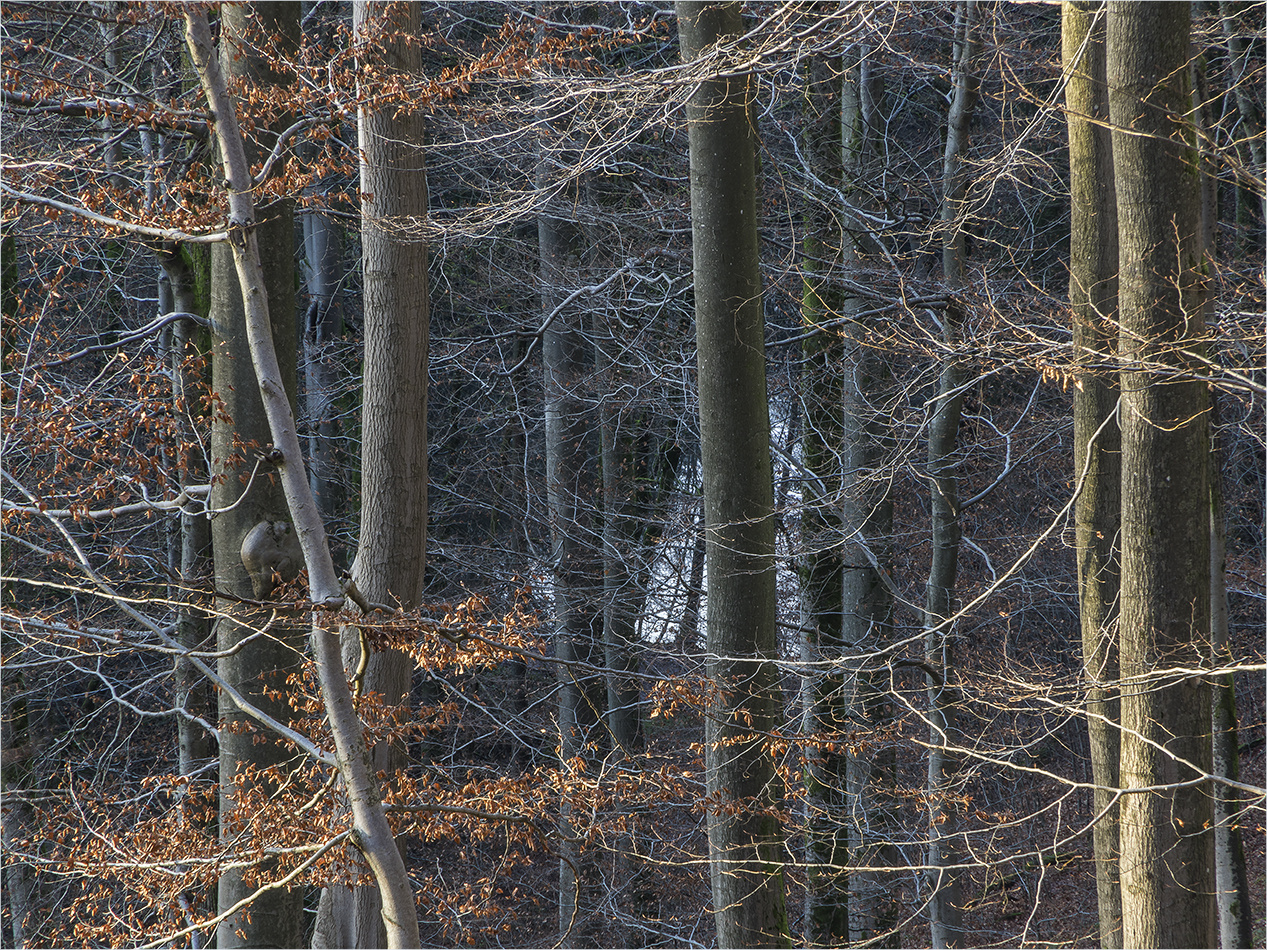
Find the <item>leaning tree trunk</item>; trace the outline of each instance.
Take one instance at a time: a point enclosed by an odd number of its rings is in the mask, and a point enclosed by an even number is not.
[[[417,914],[409,878],[384,811],[377,782],[371,770],[369,752],[342,663],[338,631],[329,626],[324,617],[339,610],[345,603],[303,460],[285,380],[277,358],[267,285],[260,252],[261,226],[256,217],[249,160],[227,79],[215,52],[206,11],[191,6],[185,8],[187,46],[209,103],[228,194],[228,231],[245,317],[241,328],[255,372],[251,384],[261,397],[271,445],[266,454],[284,493],[290,522],[262,522],[272,544],[264,550],[247,546],[251,578],[262,588],[271,585],[274,572],[284,576],[294,570],[291,546],[281,536],[296,536],[308,578],[312,618],[310,642],[335,754],[313,753],[337,769],[351,813],[353,840],[368,863],[382,894],[388,948],[419,946]],[[297,946],[299,942],[269,939],[270,946]],[[222,20],[222,38],[233,34]]]
[[[428,212],[427,182],[423,162],[423,115],[406,104],[386,102],[361,106],[358,115],[361,187],[364,346],[361,423],[361,493],[359,542],[351,573],[353,582],[368,602],[411,610],[420,605],[423,593],[427,531],[427,398],[429,326],[428,248],[416,231]],[[353,25],[360,72],[375,76],[375,88],[362,88],[362,99],[378,95],[378,83],[409,82],[421,76],[420,3],[357,0],[353,5]],[[364,949],[382,946],[386,936],[379,888],[373,886],[329,887],[321,896],[314,945]],[[353,670],[361,663],[362,650],[369,650],[362,679],[362,693],[379,695],[385,708],[401,707],[409,702],[413,661],[402,649],[370,649],[354,627],[344,631],[344,663]],[[382,741],[372,748],[372,767],[388,781],[409,764],[402,744]]]
[[[1065,73],[1071,197],[1069,298],[1073,315],[1074,356],[1078,374],[1073,396],[1074,430],[1074,480],[1081,486],[1074,509],[1086,709],[1097,820],[1093,832],[1101,947],[1121,948],[1121,896],[1118,878],[1119,832],[1116,792],[1119,782],[1119,728],[1117,620],[1120,564],[1117,543],[1120,518],[1120,435],[1116,417],[1118,393],[1116,368],[1118,241],[1110,129],[1103,123],[1108,113],[1108,91],[1105,79],[1104,3],[1066,0],[1062,8],[1062,54]]]
[[[276,621],[266,604],[274,587],[271,569],[255,567],[271,556],[284,580],[292,580],[302,565],[283,490],[268,456],[273,439],[248,349],[247,316],[232,246],[220,243],[212,248],[211,273],[212,374],[219,401],[211,432],[212,506],[220,512],[211,524],[217,604],[217,644],[221,677],[261,709],[283,723],[292,715],[285,696],[286,678],[302,669],[303,633],[296,624]],[[224,692],[220,692],[221,839],[227,844],[240,838],[250,819],[237,811],[240,777],[249,767],[263,772],[258,779],[270,791],[280,787],[295,760],[295,749],[282,737],[259,731]],[[293,250],[293,200],[283,199],[261,208],[257,232],[274,349],[285,357],[280,373],[288,400],[294,399],[296,362]],[[273,33],[292,50],[298,48],[298,7],[286,2],[224,7],[221,15],[220,61],[227,78],[264,85],[285,81],[257,45]],[[304,932],[302,887],[270,890],[220,924],[217,935],[218,947],[300,946]],[[219,906],[222,913],[250,896],[256,889],[241,868],[224,871],[219,883]],[[267,634],[258,633],[274,619]],[[260,161],[257,148],[249,160]]]
[[[1212,787],[1201,778],[1211,772],[1209,679],[1189,671],[1208,666],[1210,646],[1209,398],[1206,384],[1183,374],[1198,370],[1203,336],[1203,269],[1198,204],[1200,169],[1193,141],[1188,4],[1108,4],[1107,64],[1120,244],[1119,299],[1122,369],[1122,569],[1120,617],[1122,750],[1121,877],[1124,945],[1136,947],[1211,947],[1215,939]]]
[[[776,659],[774,525],[757,222],[755,137],[748,106],[753,90],[749,74],[704,77],[688,104],[691,198],[701,443],[707,533],[708,599],[708,673],[713,689],[706,720],[706,771],[710,805],[708,827],[712,886],[718,945],[724,948],[788,945],[781,828],[769,809],[782,798],[773,761],[763,737],[780,726],[782,706]],[[676,5],[684,60],[698,60],[717,44],[735,40],[744,32],[739,3],[680,2]]]
[[[928,677],[929,719],[928,797],[930,816],[927,864],[930,869],[929,917],[931,941],[934,948],[959,946],[963,938],[962,909],[958,838],[959,812],[951,800],[957,767],[954,745],[957,690],[950,684],[954,663],[951,624],[961,531],[956,470],[959,426],[967,371],[953,350],[961,344],[962,302],[958,297],[966,287],[966,159],[970,121],[977,97],[977,82],[971,66],[975,52],[976,0],[961,0],[956,9],[953,67],[954,93],[949,112],[943,172],[943,280],[953,297],[944,315],[944,341],[947,351],[928,437],[928,472],[931,483],[932,557],[926,589],[925,618],[925,663],[932,672]]]

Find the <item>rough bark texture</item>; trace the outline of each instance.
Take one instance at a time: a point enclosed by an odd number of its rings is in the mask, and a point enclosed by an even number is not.
[[[268,298],[260,254],[260,229],[253,201],[250,166],[227,81],[213,48],[210,28],[204,10],[185,8],[187,45],[215,119],[214,130],[227,182],[229,213],[229,240],[245,312],[244,331],[274,449],[270,454],[283,490],[291,522],[257,524],[275,533],[284,525],[293,527],[308,574],[312,612],[310,643],[321,688],[321,696],[335,750],[333,757],[312,749],[321,760],[337,767],[352,816],[351,839],[366,859],[383,895],[383,915],[389,947],[418,947],[417,914],[409,879],[382,806],[363,732],[343,668],[338,633],[324,622],[323,614],[343,607],[344,600],[302,457],[295,422],[273,340]],[[299,941],[271,941],[270,946],[297,946]],[[259,593],[262,574],[258,569],[252,578]],[[277,564],[287,570],[293,565]]]
[[[390,105],[379,109],[362,107],[357,117],[361,162],[364,353],[361,428],[361,493],[359,542],[351,572],[353,581],[367,601],[410,610],[421,604],[427,535],[427,377],[429,326],[428,247],[408,230],[426,218],[428,207],[427,179],[423,165],[424,126],[422,114]],[[419,2],[355,2],[352,27],[358,34],[358,59],[362,69],[371,68],[381,81],[397,75],[406,80],[421,76],[421,49],[415,40],[422,26]],[[378,887],[330,888],[322,895],[316,936],[321,945],[354,948],[382,947],[386,938]],[[413,663],[404,651],[387,649],[370,652],[362,680],[362,692],[379,694],[387,707],[408,704]],[[381,742],[372,749],[372,768],[390,777],[408,764],[405,747]],[[344,631],[344,660],[349,669],[360,663],[362,644],[356,628]]]
[[[1085,696],[1096,814],[1102,816],[1093,829],[1101,947],[1121,948],[1121,897],[1118,879],[1118,806],[1114,799],[1119,780],[1119,730],[1117,612],[1119,587],[1120,437],[1116,416],[1118,393],[1116,365],[1118,244],[1111,136],[1108,126],[1108,92],[1105,80],[1105,9],[1100,2],[1065,2],[1062,8],[1062,51],[1065,76],[1071,195],[1070,279],[1069,291],[1078,374],[1073,396],[1074,428],[1074,480],[1082,479],[1075,514]]]
[[[952,794],[958,764],[950,746],[955,743],[957,690],[949,683],[954,665],[952,630],[947,619],[952,615],[961,535],[956,468],[959,426],[967,371],[952,351],[961,343],[962,302],[955,298],[944,314],[944,342],[950,351],[945,359],[928,436],[928,471],[931,487],[932,554],[925,603],[925,663],[939,674],[928,678],[930,741],[928,764],[928,790],[930,814],[928,857],[930,880],[929,910],[931,942],[934,947],[961,946],[963,933],[960,873],[952,867],[959,859],[957,807],[946,798]],[[948,291],[958,295],[966,285],[966,222],[964,210],[968,178],[964,167],[971,119],[977,96],[977,81],[971,64],[975,53],[976,9],[975,0],[961,0],[956,9],[953,69],[954,93],[949,112],[943,171],[943,279]]]
[[[267,567],[260,590],[242,558],[242,542],[257,524],[282,525],[293,540],[286,500],[273,464],[264,459],[273,440],[253,369],[246,328],[247,315],[233,253],[229,244],[217,244],[211,254],[212,378],[223,409],[214,415],[211,437],[212,506],[221,512],[211,523],[216,589],[227,596],[218,600],[217,648],[225,653],[219,661],[219,674],[258,707],[283,723],[289,721],[291,712],[284,695],[266,696],[264,691],[284,689],[286,676],[299,671],[303,656],[303,628],[252,602],[269,598],[272,566]],[[287,399],[294,399],[296,379],[293,202],[285,199],[259,209],[258,235],[264,286],[274,349],[285,357],[280,375]],[[228,842],[240,836],[243,818],[234,814],[239,776],[247,768],[279,770],[281,780],[296,755],[289,743],[256,727],[223,692],[219,694],[220,720],[221,837]],[[298,46],[298,7],[285,2],[224,7],[221,18],[220,61],[225,75],[261,84],[279,80],[262,51],[251,46],[270,33]],[[303,890],[295,888],[269,891],[218,926],[217,942],[221,948],[296,946],[303,940]],[[255,892],[241,870],[228,870],[219,881],[219,908],[225,911]],[[293,579],[301,564],[293,544],[289,567],[281,571],[284,580]]]
[[[715,692],[706,718],[707,780],[711,803],[708,824],[713,898],[718,944],[723,947],[779,946],[789,943],[781,833],[777,819],[761,810],[781,798],[774,764],[761,736],[778,726],[782,707],[776,665],[774,527],[755,189],[755,137],[748,109],[749,75],[703,78],[688,106],[700,423],[707,533],[708,599],[708,673]],[[677,8],[683,58],[691,62],[719,41],[734,40],[743,30],[739,3],[679,2]]]
[[[1124,945],[1138,947],[1211,947],[1215,940],[1212,788],[1199,778],[1210,773],[1210,691],[1207,678],[1165,670],[1207,666],[1210,654],[1209,407],[1206,384],[1155,371],[1141,361],[1182,370],[1199,365],[1181,350],[1199,351],[1203,327],[1203,268],[1198,205],[1200,171],[1192,141],[1188,4],[1108,4],[1107,63],[1120,243],[1119,308],[1121,317],[1122,391],[1122,573],[1120,618],[1122,747],[1121,876]]]

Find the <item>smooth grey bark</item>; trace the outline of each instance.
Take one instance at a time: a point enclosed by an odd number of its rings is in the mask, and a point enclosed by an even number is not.
[[[217,602],[216,635],[220,676],[258,707],[282,723],[290,721],[291,711],[284,695],[267,693],[285,689],[287,676],[299,672],[303,659],[303,630],[262,603],[271,597],[274,567],[284,580],[293,580],[301,565],[284,493],[267,456],[274,442],[248,350],[247,314],[232,246],[218,243],[211,250],[212,373],[222,410],[214,413],[211,436],[212,507],[221,512],[211,523]],[[261,731],[222,690],[219,695],[220,719],[221,840],[236,841],[247,816],[237,814],[238,778],[246,769],[273,770],[270,778],[256,779],[267,789],[278,788],[295,762],[295,749],[282,737]],[[262,288],[270,318],[272,346],[286,358],[279,372],[286,400],[293,400],[296,386],[293,247],[293,201],[283,199],[260,209],[258,229]],[[263,84],[281,81],[261,51],[252,47],[265,31],[298,48],[298,6],[285,3],[261,3],[248,6],[222,8],[219,64],[226,77]],[[236,947],[298,946],[303,941],[303,891],[299,887],[270,890],[220,924],[216,939],[221,950]],[[269,543],[280,538],[275,561],[255,577],[243,558],[243,543],[258,524],[278,527],[251,537]],[[256,890],[241,870],[230,869],[220,877],[218,901],[222,913],[246,899]]]
[[[343,326],[340,288],[345,278],[341,227],[330,217],[310,213],[302,216],[306,269],[306,282],[309,301],[303,320],[303,355],[305,410],[309,425],[308,454],[313,491],[327,522],[344,515],[347,494],[340,469],[338,448],[341,433],[335,396],[338,391],[337,369],[334,363],[333,343],[342,335]]]
[[[873,337],[871,319],[863,315],[873,303],[862,297],[845,295],[840,312],[846,317],[843,361],[842,522],[844,530],[841,639],[845,655],[851,657],[845,688],[850,730],[861,734],[884,729],[894,720],[889,668],[873,659],[892,645],[894,603],[890,577],[893,569],[893,507],[889,462],[893,454],[889,406],[894,396],[890,366]],[[895,805],[896,759],[892,745],[882,739],[863,752],[846,754],[846,811],[850,859],[855,868],[849,876],[849,940],[871,946],[895,946],[900,941],[896,878],[875,868],[902,866],[902,859],[893,842],[897,834]],[[848,57],[842,90],[842,146],[845,193],[857,209],[869,206],[867,191],[877,172],[880,149],[879,84],[872,71],[872,52],[860,43]],[[845,266],[858,283],[865,283],[868,264],[880,247],[865,222],[850,215],[844,235]]]
[[[250,166],[227,81],[215,52],[206,13],[201,9],[185,8],[186,41],[214,118],[214,130],[225,174],[229,203],[229,239],[245,314],[244,332],[273,447],[269,454],[285,496],[288,511],[308,573],[312,621],[309,641],[318,675],[322,699],[335,747],[334,756],[320,756],[337,769],[352,816],[352,841],[366,859],[381,891],[388,947],[419,947],[417,914],[409,878],[384,811],[361,725],[343,667],[338,631],[325,623],[324,616],[339,610],[345,602],[302,458],[293,412],[274,345],[270,307],[260,255],[260,229],[253,201]],[[255,579],[260,579],[266,566],[289,569],[289,564],[256,564]],[[295,946],[299,943],[275,942],[271,946]],[[222,32],[222,40],[234,34]]]
[[[360,533],[350,576],[367,601],[408,611],[420,606],[424,587],[427,532],[427,400],[429,319],[428,247],[412,230],[428,213],[427,179],[423,162],[424,128],[422,113],[393,102],[376,107],[362,105],[357,113],[360,167],[364,358],[362,388]],[[421,76],[421,3],[356,0],[351,11],[359,68],[384,83],[395,77],[408,81]],[[366,949],[385,945],[386,935],[378,886],[328,887],[322,894],[314,945]],[[387,709],[408,704],[413,661],[403,650],[369,648],[354,627],[343,631],[344,664],[355,671],[368,649],[361,681],[361,692],[378,694]],[[371,748],[372,768],[389,778],[409,764],[401,744],[381,742]]]
[[[556,656],[559,660],[559,724],[563,762],[579,757],[594,761],[609,744],[605,718],[607,683],[601,671],[604,663],[602,531],[597,520],[602,502],[601,426],[594,395],[594,354],[588,326],[591,316],[580,302],[563,305],[570,289],[579,285],[587,255],[586,236],[576,213],[583,200],[581,183],[572,170],[577,153],[560,128],[549,141],[542,141],[537,168],[539,189],[556,189],[538,215],[541,301],[544,314],[554,314],[542,337],[545,409],[547,502],[550,527],[557,624]],[[564,844],[560,863],[559,928],[565,946],[584,946],[593,942],[603,895],[595,856],[576,843],[581,826],[574,822],[569,803],[565,800],[560,821]],[[548,124],[555,116],[550,104],[542,101],[539,109]],[[561,185],[554,182],[559,169],[567,177]]]
[[[1120,436],[1116,417],[1118,394],[1116,366],[1118,243],[1111,135],[1108,126],[1108,92],[1105,76],[1105,10],[1102,2],[1066,2],[1062,6],[1062,57],[1065,76],[1070,169],[1070,297],[1077,376],[1073,394],[1074,434],[1074,478],[1083,480],[1074,512],[1086,709],[1096,814],[1101,816],[1093,831],[1101,947],[1121,948],[1121,896],[1118,878],[1119,831],[1116,792],[1119,782],[1120,731],[1119,727],[1117,619],[1120,566],[1118,543],[1120,520]]]
[[[710,798],[708,829],[714,915],[720,947],[788,946],[782,831],[769,809],[783,794],[763,736],[780,725],[782,704],[776,665],[774,523],[757,220],[755,135],[748,110],[752,87],[750,74],[719,75],[709,67],[698,74],[699,85],[687,105],[701,445],[707,532],[708,604],[708,674],[713,691],[706,717],[706,772]],[[744,33],[739,3],[678,2],[677,14],[684,61],[696,61]]]
[[[944,343],[947,349],[928,436],[928,476],[931,483],[932,556],[925,598],[925,665],[936,674],[927,676],[930,727],[928,765],[929,835],[928,850],[930,935],[933,948],[961,946],[964,937],[961,874],[953,867],[960,859],[958,807],[951,802],[958,764],[951,747],[956,741],[955,721],[958,692],[950,682],[955,663],[951,625],[961,532],[956,469],[959,427],[967,370],[953,351],[961,344],[962,302],[958,295],[966,288],[966,159],[970,123],[977,97],[977,80],[973,70],[977,13],[975,0],[960,0],[956,7],[954,47],[952,61],[953,96],[949,110],[942,183],[943,281],[952,298],[944,314]]]
[[[212,624],[206,611],[198,606],[199,595],[211,587],[213,572],[210,520],[198,512],[181,511],[178,521],[177,581],[176,588],[178,639],[184,648],[194,651],[209,650]],[[188,423],[189,413],[198,396],[184,367],[187,360],[206,351],[208,334],[192,320],[180,320],[173,328],[170,368],[178,450],[184,454],[179,476],[181,487],[207,483],[205,460]],[[209,259],[204,249],[176,245],[159,251],[159,261],[170,289],[172,311],[209,317]],[[177,659],[175,704],[193,714],[208,720],[215,703],[210,684],[186,658]],[[206,765],[212,754],[211,738],[201,725],[185,717],[178,718],[178,767],[180,775],[193,775]],[[195,269],[202,269],[203,294],[199,293],[199,277]]]
[[[807,338],[802,345],[802,460],[809,477],[804,484],[801,529],[805,553],[799,568],[805,623],[801,646],[803,669],[801,686],[806,746],[806,921],[810,945],[834,945],[849,940],[849,869],[846,756],[837,745],[850,726],[845,674],[837,662],[842,657],[842,532],[843,342],[835,331],[827,328]],[[844,308],[843,296],[836,279],[847,239],[842,212],[811,196],[803,218],[801,320],[807,329],[836,318]],[[805,94],[803,145],[812,173],[831,187],[844,187],[842,120],[842,62],[838,57],[816,57],[809,62]]]
[[[1206,667],[1210,659],[1209,398],[1206,384],[1182,375],[1161,374],[1148,363],[1182,373],[1199,370],[1204,324],[1203,251],[1199,225],[1200,168],[1193,140],[1189,5],[1108,3],[1107,73],[1119,228],[1122,473],[1122,568],[1120,626],[1122,687],[1121,808],[1121,879],[1124,945],[1136,947],[1212,947],[1217,937],[1214,895],[1212,787],[1206,777],[1211,769],[1210,724],[1211,694],[1207,677],[1165,671]]]
[[[1214,854],[1220,948],[1248,948],[1253,946],[1253,908],[1251,904],[1242,826],[1249,803],[1234,789],[1220,782],[1218,778],[1240,781],[1239,750],[1234,673],[1223,672],[1212,678],[1212,771],[1216,779],[1214,786]],[[1219,420],[1218,393],[1213,393],[1211,419],[1214,447],[1211,457],[1210,488],[1210,542],[1211,650],[1213,668],[1230,667],[1233,663],[1230,641],[1226,569],[1226,520],[1223,487],[1223,453],[1217,430]]]
[[[1241,11],[1253,5],[1221,0],[1218,5],[1220,20],[1232,66],[1232,90],[1244,127],[1240,140],[1247,143],[1253,165],[1253,171],[1260,182],[1267,173],[1267,158],[1264,147],[1264,115],[1262,105],[1255,96],[1256,88],[1261,94],[1261,70],[1255,70],[1250,55],[1250,45],[1245,34],[1239,30],[1238,19]],[[1259,195],[1264,226],[1267,227],[1267,193]]]

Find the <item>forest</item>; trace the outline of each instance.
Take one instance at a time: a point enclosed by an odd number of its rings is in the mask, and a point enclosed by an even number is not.
[[[0,637],[3,947],[1263,947],[1267,630],[1267,186],[1264,151],[1267,4],[1260,2],[633,2],[1,0],[0,5]]]

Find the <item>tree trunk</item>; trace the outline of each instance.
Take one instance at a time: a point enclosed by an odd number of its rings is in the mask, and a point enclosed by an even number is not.
[[[605,719],[607,685],[604,675],[603,586],[598,507],[601,503],[601,437],[592,388],[594,357],[587,326],[590,316],[579,303],[563,304],[571,288],[579,285],[586,255],[586,237],[575,215],[583,194],[574,169],[577,153],[559,132],[541,145],[537,168],[539,189],[559,189],[538,216],[541,298],[544,314],[555,314],[543,334],[547,490],[557,617],[556,656],[559,660],[559,724],[563,762],[580,757],[593,762],[608,744]],[[562,817],[563,853],[560,868],[559,924],[565,947],[592,944],[602,896],[596,859],[577,840],[584,830],[573,819],[566,791]],[[555,184],[555,171],[562,168],[566,181]],[[546,106],[541,107],[547,123],[554,119]]]
[[[956,473],[958,434],[967,371],[953,351],[961,343],[962,303],[956,296],[944,313],[944,342],[948,350],[928,434],[928,472],[931,483],[932,553],[925,603],[925,663],[938,675],[928,677],[930,744],[928,764],[928,794],[930,814],[928,857],[931,891],[929,899],[931,946],[935,948],[961,946],[963,935],[960,872],[953,867],[959,860],[957,806],[951,802],[957,769],[954,752],[957,691],[949,682],[955,665],[951,625],[961,532]],[[953,66],[954,93],[949,112],[943,172],[943,279],[949,293],[959,295],[966,286],[966,219],[964,205],[968,182],[963,163],[969,146],[969,127],[977,96],[977,82],[972,66],[976,45],[976,0],[961,0],[956,9]]]
[[[1256,69],[1250,56],[1250,44],[1245,33],[1240,32],[1238,20],[1241,11],[1250,8],[1253,4],[1221,0],[1218,5],[1221,25],[1227,43],[1232,69],[1231,84],[1238,110],[1245,128],[1240,138],[1248,144],[1255,177],[1260,183],[1267,172],[1267,158],[1264,147],[1264,116],[1261,104],[1255,97],[1253,90],[1262,88],[1262,68]],[[1262,219],[1261,226],[1267,227],[1267,192],[1259,196]]]
[[[706,771],[710,800],[708,828],[717,941],[720,947],[788,946],[781,828],[768,809],[782,798],[773,761],[762,737],[780,725],[782,702],[776,665],[774,526],[757,223],[755,134],[749,116],[750,75],[704,77],[688,105],[700,426],[707,534],[708,598],[708,674],[714,690],[706,720]],[[734,41],[744,31],[739,3],[681,2],[676,6],[684,60],[693,62],[718,42]]]
[[[215,54],[206,11],[186,7],[186,41],[210,107],[228,191],[228,230],[245,316],[243,331],[273,445],[268,454],[284,493],[288,511],[308,575],[312,619],[310,640],[327,720],[335,748],[333,756],[311,752],[337,769],[351,810],[353,842],[367,860],[382,895],[388,947],[418,947],[417,914],[409,879],[385,814],[341,658],[338,633],[326,625],[324,616],[343,607],[344,600],[302,457],[294,417],[274,343],[266,283],[260,255],[260,231],[252,196],[250,165],[225,74]],[[252,579],[259,587],[271,584],[273,572],[285,574],[294,569],[289,551],[276,541],[287,522],[257,524],[273,535],[274,545],[262,562],[252,558]],[[271,946],[297,946],[283,940]]]
[[[393,104],[361,107],[358,113],[361,189],[364,345],[361,432],[361,493],[359,542],[351,572],[353,582],[367,601],[412,610],[422,602],[427,532],[427,398],[429,322],[428,248],[410,229],[426,218],[428,210],[427,180],[423,164],[424,131],[422,113]],[[378,82],[412,81],[421,75],[421,49],[415,41],[421,28],[421,3],[359,0],[352,5],[359,69],[372,72]],[[386,936],[379,888],[370,886],[328,888],[322,895],[316,936],[319,946],[370,948],[383,946]],[[375,649],[368,656],[361,691],[380,695],[385,707],[399,707],[409,702],[413,661],[403,650]],[[388,778],[409,764],[404,746],[384,741],[372,747],[372,769]],[[354,670],[364,646],[356,627],[343,631],[344,663]]]
[[[1104,123],[1108,115],[1108,92],[1105,80],[1104,11],[1103,2],[1065,2],[1062,8],[1062,65],[1068,80],[1066,95],[1070,167],[1071,217],[1069,298],[1073,315],[1074,356],[1079,369],[1073,396],[1074,428],[1074,480],[1082,485],[1074,508],[1086,707],[1097,823],[1093,829],[1101,947],[1121,948],[1121,896],[1118,878],[1119,832],[1116,792],[1119,782],[1119,667],[1116,634],[1120,566],[1117,542],[1120,519],[1120,436],[1116,415],[1118,394],[1116,366],[1118,241],[1110,130]]]
[[[842,521],[845,533],[842,581],[842,645],[846,656],[852,657],[845,686],[850,730],[864,734],[885,729],[893,721],[888,665],[869,659],[893,645],[892,545],[893,511],[888,464],[893,454],[891,420],[887,408],[894,396],[889,365],[872,336],[871,319],[860,315],[872,306],[865,297],[847,296],[841,310],[846,317],[843,384]],[[873,869],[900,866],[901,857],[892,841],[899,835],[895,820],[896,757],[889,740],[880,740],[861,753],[849,753],[846,762],[848,845],[854,869],[849,880],[850,941],[875,946],[897,946],[899,913],[894,875]],[[872,74],[871,52],[859,45],[843,77],[843,120],[844,189],[856,208],[868,205],[867,188],[878,171],[876,159],[879,150],[878,83]],[[880,248],[863,220],[848,221],[844,240],[845,264],[858,283],[865,283],[868,261]]]
[[[290,581],[302,565],[281,486],[266,458],[273,441],[248,349],[247,318],[232,247],[220,243],[211,249],[212,373],[221,411],[214,413],[211,439],[213,487],[210,504],[220,512],[211,525],[219,619],[216,624],[221,676],[260,709],[282,722],[289,722],[291,710],[284,696],[267,692],[286,689],[286,677],[302,669],[303,639],[301,627],[274,618],[272,609],[258,604],[269,599],[274,585],[269,565],[253,575],[242,550],[248,537],[273,550],[280,575]],[[294,760],[294,749],[284,738],[260,731],[222,691],[220,701],[221,839],[227,843],[238,839],[248,817],[236,813],[239,777],[245,769],[273,770],[270,779],[259,779],[268,789],[279,788]],[[294,399],[296,363],[293,252],[293,201],[282,200],[260,209],[259,243],[274,349],[285,357],[281,372],[287,398]],[[263,84],[279,80],[262,52],[252,46],[271,33],[295,49],[298,44],[298,7],[276,2],[222,8],[220,49],[221,67],[228,76]],[[300,946],[304,932],[302,888],[286,888],[269,891],[219,925],[217,939],[219,948]],[[219,905],[222,912],[250,896],[256,889],[240,870],[228,870],[219,881]],[[258,634],[272,620],[268,634]]]
[[[1163,379],[1143,361],[1184,372],[1197,369],[1202,343],[1204,286],[1198,203],[1200,168],[1192,142],[1192,92],[1189,74],[1189,7],[1185,4],[1139,4],[1112,2],[1108,5],[1107,64],[1120,244],[1119,302],[1122,358],[1122,569],[1120,618],[1122,747],[1121,876],[1124,945],[1138,947],[1204,947],[1215,942],[1212,788],[1200,778],[1211,770],[1209,685],[1206,677],[1165,670],[1203,668],[1210,660],[1209,402],[1206,383],[1169,375]]]
[[[844,675],[837,662],[842,656],[842,460],[843,344],[836,330],[827,328],[804,340],[802,372],[802,459],[808,474],[800,523],[805,553],[799,570],[805,608],[802,693],[808,762],[806,772],[807,867],[806,910],[809,944],[834,945],[849,940],[849,881],[845,754],[833,747],[849,733],[849,714]],[[843,308],[842,294],[834,280],[846,239],[841,209],[829,208],[822,199],[811,197],[804,216],[801,317],[806,330],[838,316]],[[804,147],[813,174],[832,187],[843,187],[840,57],[817,57],[810,61],[806,87]]]
[[[181,511],[179,518],[178,584],[176,593],[178,638],[183,647],[192,651],[207,651],[210,647],[210,617],[198,604],[199,594],[209,589],[213,574],[210,520],[202,514]],[[185,454],[180,469],[181,486],[207,483],[207,474],[202,454],[187,423],[188,415],[200,395],[194,392],[184,367],[185,361],[207,350],[207,334],[192,320],[180,320],[174,327],[170,369],[176,410],[178,451]],[[209,260],[204,249],[176,245],[159,253],[159,259],[171,290],[173,311],[209,317]],[[185,658],[177,662],[176,706],[207,720],[213,715],[214,702],[209,682]],[[211,738],[202,726],[182,716],[178,721],[178,767],[181,775],[194,775],[205,766],[213,753]],[[194,270],[201,267],[203,294],[199,294],[199,276]]]

